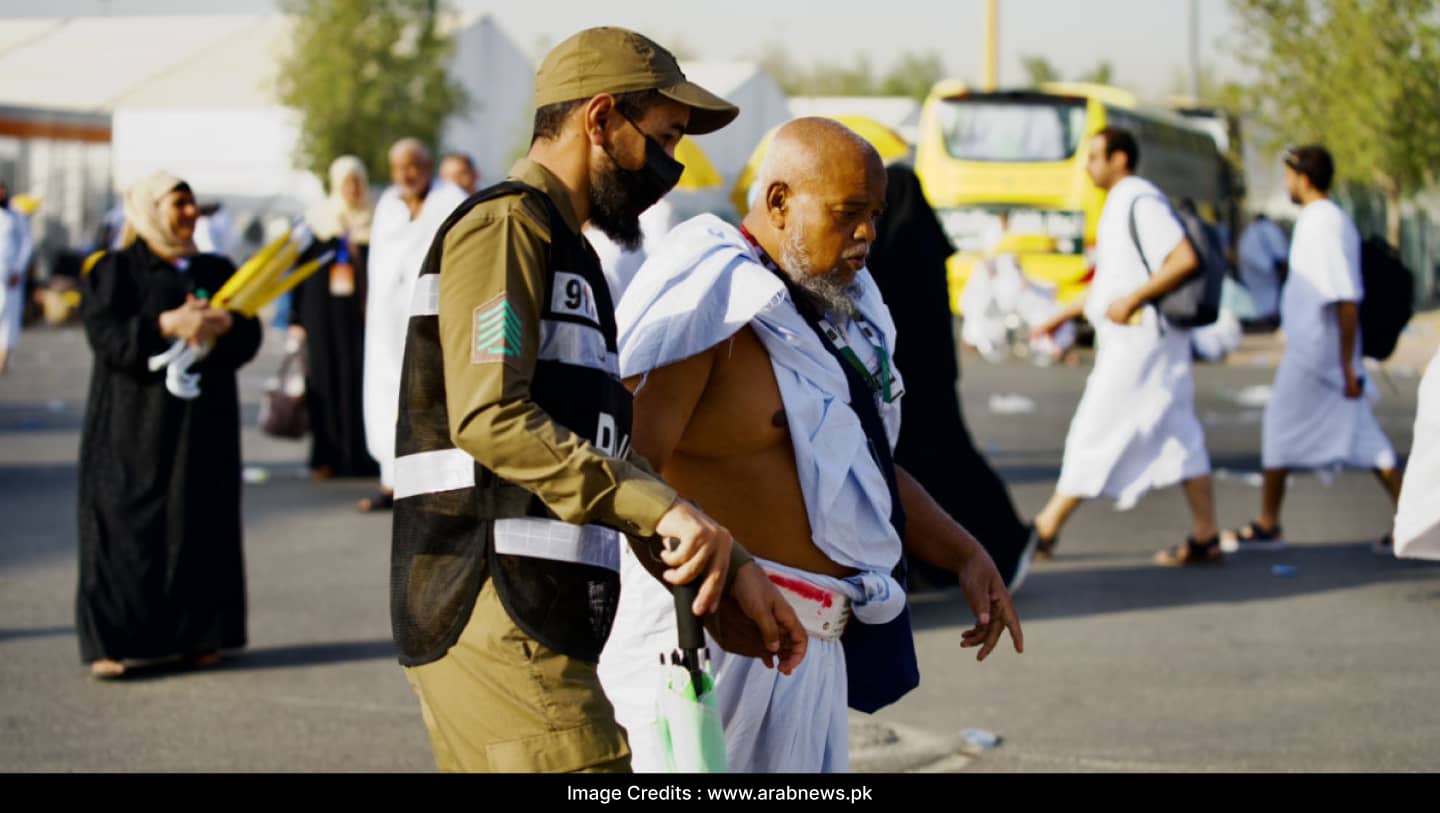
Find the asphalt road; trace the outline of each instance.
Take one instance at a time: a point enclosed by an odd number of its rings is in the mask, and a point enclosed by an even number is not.
[[[970,727],[1001,735],[1001,746],[950,766],[992,771],[1437,770],[1440,756],[1440,567],[1374,557],[1368,543],[1389,528],[1389,502],[1367,473],[1345,473],[1328,487],[1309,474],[1295,478],[1285,518],[1290,551],[1233,559],[1219,569],[1166,571],[1148,564],[1153,550],[1179,541],[1188,527],[1182,494],[1174,489],[1150,495],[1132,512],[1118,513],[1105,503],[1085,506],[1066,531],[1057,560],[1038,566],[1018,597],[1027,639],[1026,655],[1004,650],[980,666],[958,644],[970,614],[955,594],[917,596],[915,610],[922,669],[922,687],[872,721],[944,743]],[[155,670],[120,683],[97,683],[80,663],[73,627],[75,466],[89,362],[82,334],[73,329],[27,331],[11,372],[0,380],[0,741],[0,770],[19,771],[424,771],[432,767],[418,707],[392,654],[387,616],[389,517],[358,516],[350,507],[372,484],[352,482],[313,483],[304,477],[305,445],[265,438],[252,428],[261,381],[276,367],[280,343],[271,335],[261,359],[244,371],[246,464],[265,477],[244,489],[250,647],[211,671]],[[1043,504],[1058,473],[1064,434],[1083,384],[1085,369],[992,366],[967,353],[961,387],[970,426],[1028,516]],[[1242,523],[1256,510],[1260,408],[1244,403],[1274,372],[1263,366],[1204,366],[1197,372],[1198,409],[1207,426],[1222,523]],[[1396,377],[1376,412],[1398,450],[1409,450],[1416,378]],[[1289,565],[1294,575],[1274,575],[1273,565]]]

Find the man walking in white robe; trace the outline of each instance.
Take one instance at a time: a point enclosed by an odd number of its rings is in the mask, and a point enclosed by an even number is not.
[[[1140,149],[1129,131],[1108,127],[1091,138],[1087,170],[1094,183],[1108,193],[1097,231],[1097,272],[1086,295],[1038,329],[1047,333],[1083,313],[1095,329],[1097,350],[1094,365],[1067,436],[1061,472],[1054,495],[1035,520],[1040,555],[1049,557],[1063,524],[1083,500],[1103,496],[1115,498],[1121,510],[1131,508],[1145,492],[1183,482],[1192,520],[1192,532],[1184,544],[1161,551],[1155,560],[1164,566],[1220,562],[1209,461],[1202,427],[1194,411],[1190,332],[1168,323],[1152,303],[1182,283],[1198,268],[1198,258],[1162,191],[1135,174]],[[1132,216],[1139,242],[1131,233]]]
[[[29,264],[34,254],[34,245],[29,221],[25,214],[10,206],[8,189],[4,182],[0,180],[0,374],[7,370],[9,356],[18,343],[24,309],[25,279]]]
[[[1419,388],[1412,446],[1397,507],[1394,531],[1394,549],[1397,557],[1440,561],[1440,499],[1435,499],[1440,492],[1440,352],[1436,352],[1427,368]]]
[[[1364,295],[1360,266],[1360,236],[1353,222],[1327,195],[1334,173],[1333,159],[1324,147],[1311,145],[1288,151],[1284,157],[1286,186],[1293,202],[1304,207],[1292,233],[1288,278],[1281,298],[1281,321],[1285,334],[1285,348],[1262,424],[1263,489],[1259,516],[1243,528],[1225,533],[1223,543],[1227,550],[1274,550],[1284,546],[1280,517],[1287,479],[1290,469],[1334,470],[1344,466],[1373,469],[1392,500],[1398,500],[1401,484],[1395,452],[1378,424],[1370,405],[1378,390],[1364,376],[1358,306]],[[1376,542],[1377,552],[1390,553],[1390,536]]]
[[[389,156],[392,184],[380,197],[373,217],[368,267],[363,382],[363,404],[367,449],[381,467],[381,492],[358,503],[360,511],[387,510],[393,505],[395,443],[402,361],[414,282],[439,226],[465,198],[465,192],[452,184],[434,181],[432,154],[416,139],[403,139],[392,146]]]
[[[1241,233],[1237,248],[1240,280],[1250,297],[1254,310],[1244,318],[1248,322],[1273,329],[1279,322],[1279,298],[1288,267],[1288,240],[1282,228],[1263,214],[1259,214]]]

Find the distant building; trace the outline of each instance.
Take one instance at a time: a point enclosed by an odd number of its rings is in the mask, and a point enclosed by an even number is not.
[[[7,19],[0,33],[0,169],[15,190],[43,197],[41,215],[53,225],[50,242],[77,248],[92,238],[121,189],[159,167],[190,180],[201,202],[224,203],[233,227],[249,238],[265,232],[263,219],[296,215],[324,193],[320,179],[294,165],[299,115],[280,104],[274,91],[279,62],[291,42],[294,21],[281,15],[193,15],[30,19]],[[466,89],[472,108],[447,122],[439,149],[458,149],[474,155],[484,178],[497,178],[528,145],[532,114],[534,67],[528,56],[485,15],[462,15],[449,20],[456,39],[451,75]],[[240,251],[254,246],[231,239]]]

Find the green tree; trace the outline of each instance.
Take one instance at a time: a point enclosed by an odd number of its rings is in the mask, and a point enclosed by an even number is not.
[[[1060,81],[1061,77],[1059,72],[1048,59],[1042,56],[1028,55],[1021,57],[1022,68],[1026,74],[1029,85],[1037,88],[1045,84]]]
[[[758,65],[770,75],[786,95],[809,95],[809,78],[804,70],[795,64],[788,54],[784,45],[776,42],[772,42],[763,47],[755,59]]]
[[[1440,5],[1434,0],[1231,0],[1244,38],[1236,44],[1236,54],[1259,77],[1246,94],[1249,106],[1276,135],[1277,143],[1321,142],[1334,154],[1338,180],[1378,186],[1387,199],[1387,237],[1391,244],[1399,246],[1400,202],[1423,191],[1440,165],[1440,41]]]
[[[935,84],[946,77],[947,73],[943,60],[939,54],[933,51],[919,54],[908,53],[895,64],[880,82],[879,91],[882,95],[905,96],[917,99],[924,99]]]
[[[870,61],[864,54],[856,56],[854,60],[849,66],[827,63],[818,63],[809,73],[806,84],[808,89],[807,95],[834,96],[860,96],[877,95],[878,85]]]
[[[1200,103],[1223,108],[1234,113],[1247,109],[1249,91],[1245,85],[1222,77],[1210,67],[1202,67],[1199,76],[1199,96],[1195,99]],[[1187,99],[1194,97],[1195,85],[1189,70],[1177,67],[1172,73],[1170,85],[1170,96]]]
[[[1079,77],[1079,81],[1089,83],[1104,85],[1111,85],[1113,77],[1113,69],[1111,63],[1107,60],[1102,60],[1090,72],[1083,74]]]
[[[943,60],[938,53],[932,52],[905,55],[882,76],[877,75],[869,59],[863,54],[857,55],[850,64],[817,63],[807,69],[795,64],[782,44],[770,43],[761,49],[755,60],[777,83],[788,96],[854,96],[895,95],[923,99],[934,85],[947,75]]]
[[[440,31],[440,20],[446,10],[438,0],[280,0],[283,11],[296,19],[291,52],[282,58],[277,89],[282,103],[299,111],[302,117],[297,162],[324,178],[330,161],[342,154],[358,155],[373,178],[385,178],[388,172],[386,150],[398,139],[409,136],[436,145],[445,118],[466,108],[465,90],[449,78],[447,68],[452,46],[450,37]]]

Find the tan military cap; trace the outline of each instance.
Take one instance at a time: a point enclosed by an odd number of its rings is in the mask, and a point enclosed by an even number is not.
[[[693,111],[686,131],[691,134],[704,134],[720,129],[735,119],[739,112],[736,106],[686,79],[675,58],[670,52],[641,34],[619,27],[598,27],[579,32],[553,48],[538,69],[536,83],[536,108],[607,93],[616,94],[655,89],[665,96],[690,107]]]

